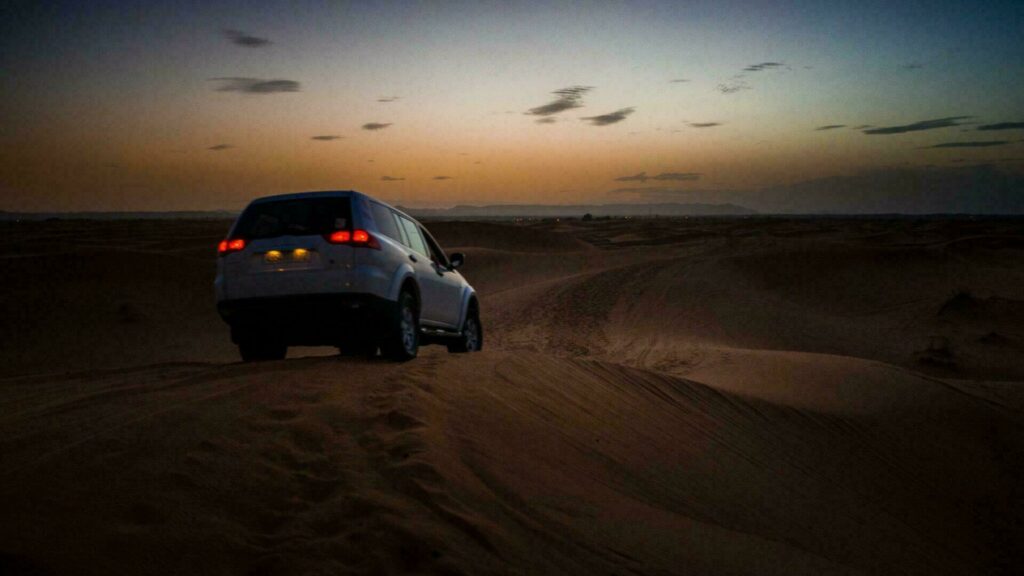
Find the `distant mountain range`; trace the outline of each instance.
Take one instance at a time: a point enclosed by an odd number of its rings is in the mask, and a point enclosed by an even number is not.
[[[588,213],[595,217],[612,216],[632,216],[636,217],[659,216],[736,216],[757,214],[753,210],[731,204],[677,203],[655,204],[561,205],[521,205],[517,204],[480,206],[464,205],[440,209],[399,207],[417,218],[441,219],[484,218],[505,219],[519,217],[542,217],[546,218],[567,217],[581,217]],[[233,219],[239,212],[221,210],[217,211],[122,212],[63,212],[29,213],[0,211],[0,221],[62,219],[124,220],[135,219]]]
[[[682,203],[659,203],[657,204],[594,204],[560,205],[520,204],[474,206],[470,205],[458,205],[451,208],[441,209],[412,208],[398,207],[417,218],[446,219],[470,218],[559,217],[581,217],[588,213],[595,217],[612,216],[622,217],[627,216],[639,217],[656,216],[736,216],[757,214],[756,211],[734,204]]]
[[[219,210],[213,211],[140,211],[132,212],[98,211],[94,212],[86,211],[64,212],[9,212],[0,210],[0,221],[8,221],[29,220],[36,221],[52,219],[72,220],[76,219],[95,220],[134,220],[207,219],[212,220],[225,219],[233,219],[238,215],[238,211]]]

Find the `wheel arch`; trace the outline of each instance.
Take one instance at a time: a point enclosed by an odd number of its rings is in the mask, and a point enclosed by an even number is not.
[[[420,288],[415,276],[413,269],[408,264],[402,264],[396,271],[392,279],[387,296],[388,300],[397,301],[401,292],[405,290],[411,291],[415,299],[418,311],[422,309],[421,295]]]
[[[480,307],[479,300],[475,292],[472,288],[468,287],[464,291],[460,311],[459,321],[458,325],[460,330],[468,317],[470,311],[475,310],[479,317]]]

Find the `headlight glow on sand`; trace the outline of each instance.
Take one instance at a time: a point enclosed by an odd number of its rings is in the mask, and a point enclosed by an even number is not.
[[[280,261],[282,257],[282,253],[277,250],[270,250],[265,255],[265,260],[268,262],[276,262]]]
[[[293,251],[293,258],[296,260],[307,260],[309,256],[309,251],[302,248],[298,248]]]

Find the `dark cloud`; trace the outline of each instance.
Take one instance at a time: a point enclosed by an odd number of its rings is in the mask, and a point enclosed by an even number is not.
[[[396,96],[392,96],[388,97],[382,97],[377,99],[377,102],[382,103],[389,103],[394,102],[400,100],[400,97]]]
[[[312,140],[323,141],[330,141],[344,138],[343,136],[333,135],[317,135],[311,137]]]
[[[593,87],[583,86],[573,86],[551,92],[559,97],[555,100],[544,105],[532,108],[525,113],[529,115],[546,116],[556,114],[571,109],[582,107],[582,97]]]
[[[614,181],[627,182],[635,181],[643,183],[648,180],[657,181],[693,181],[697,180],[701,177],[701,173],[662,173],[652,176],[648,176],[645,171],[634,175],[614,178]]]
[[[581,120],[588,121],[595,126],[604,126],[616,123],[621,121],[634,112],[634,107],[628,107],[606,114],[596,116],[580,118]]]
[[[634,181],[644,182],[649,178],[646,174],[646,172],[641,172],[634,175],[628,176],[618,177],[613,180],[618,181],[623,181],[621,182]]]
[[[739,80],[734,80],[726,83],[721,83],[717,85],[715,89],[722,94],[733,94],[740,91],[752,89],[746,82]]]
[[[785,63],[777,62],[763,62],[761,63],[753,64],[748,66],[743,69],[743,71],[748,72],[757,72],[769,69],[781,67]]]
[[[385,175],[380,178],[381,181],[390,182],[403,181],[406,179],[403,177],[394,177]]]
[[[1024,122],[1003,122],[1000,123],[981,125],[977,127],[977,130],[983,131],[996,130],[1001,130],[1024,129]]]
[[[825,125],[815,128],[815,131],[824,131],[836,129],[845,127],[847,125],[839,124],[833,124],[831,125]]]
[[[550,117],[546,117],[538,118],[535,122],[539,124],[552,124],[557,122],[557,119],[549,116]]]
[[[436,180],[449,180],[453,177],[440,175],[441,176],[435,176],[431,179]]]
[[[672,83],[685,83],[691,81],[688,79],[683,78],[679,78],[677,79],[673,79],[668,82]]]
[[[277,79],[267,80],[255,78],[241,77],[223,77],[211,79],[223,83],[217,91],[236,92],[241,92],[253,94],[267,94],[285,92],[296,92],[300,91],[300,83],[292,80]]]
[[[215,151],[220,151],[229,149],[234,148],[234,146],[229,144],[218,144],[208,148],[208,150]]]
[[[266,46],[274,43],[268,39],[249,35],[241,31],[230,29],[224,29],[223,34],[233,43],[237,45],[252,48],[256,48]]]
[[[697,180],[701,177],[701,173],[661,173],[651,178],[652,180],[661,181],[693,181]]]
[[[375,131],[384,129],[392,125],[392,123],[385,123],[371,122],[362,125],[362,129],[371,131]]]
[[[1000,146],[1008,144],[1010,141],[1000,140],[995,141],[972,141],[954,142],[942,143],[925,147],[926,148],[970,148],[985,147]]]
[[[694,128],[706,128],[720,126],[723,124],[719,122],[692,122],[687,124]]]
[[[911,124],[867,129],[863,130],[863,134],[876,135],[887,135],[942,128],[957,126],[963,124],[959,121],[971,118],[970,116],[955,116],[916,122]]]
[[[694,190],[678,188],[654,187],[634,187],[630,188],[618,188],[610,190],[609,193],[614,194],[635,194],[647,196],[669,196],[673,195],[702,196],[707,195],[708,191],[702,190]],[[712,190],[711,194],[715,194]]]

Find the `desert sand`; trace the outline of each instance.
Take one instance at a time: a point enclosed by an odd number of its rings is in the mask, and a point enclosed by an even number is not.
[[[282,362],[241,365],[212,301],[213,248],[230,223],[221,221],[61,221],[0,224],[4,280],[0,286],[0,572],[35,574],[1012,574],[1024,570],[1024,223],[1018,220],[875,220],[735,218],[504,223],[438,222],[428,225],[446,248],[468,253],[464,273],[480,294],[486,351],[459,356],[431,346],[409,364],[339,356],[331,349],[293,349]]]

